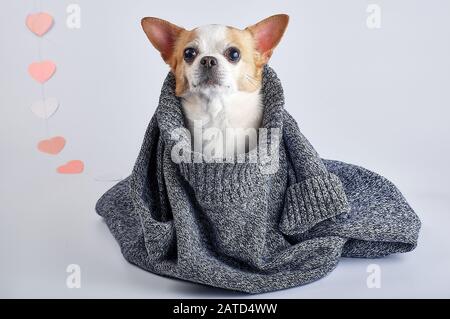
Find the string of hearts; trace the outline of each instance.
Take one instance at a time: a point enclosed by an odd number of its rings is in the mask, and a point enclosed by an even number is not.
[[[43,60],[39,48],[39,61],[34,62],[29,65],[28,70],[29,75],[42,86],[42,98],[31,104],[31,110],[37,117],[47,121],[51,116],[55,114],[59,107],[59,102],[57,98],[53,97],[46,98],[45,94],[44,85],[56,72],[56,64],[50,60]],[[40,38],[50,31],[54,23],[54,19],[50,14],[43,12],[39,12],[28,15],[26,19],[26,25],[30,31]],[[52,155],[57,155],[63,150],[66,144],[66,139],[60,135],[39,141],[37,147],[40,152]],[[60,166],[55,170],[61,174],[81,174],[84,170],[84,162],[80,160],[71,160]]]

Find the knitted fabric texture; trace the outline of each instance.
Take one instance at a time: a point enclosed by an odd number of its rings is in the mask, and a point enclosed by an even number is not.
[[[264,163],[247,161],[243,163],[173,162],[170,152],[178,141],[172,135],[173,130],[185,126],[180,101],[175,95],[175,78],[170,72],[164,82],[158,106],[145,134],[143,144],[131,175],[114,186],[101,197],[96,206],[97,213],[102,216],[118,243],[124,256],[129,262],[153,273],[217,287],[251,293],[261,293],[306,284],[323,277],[335,268],[341,257],[380,257],[395,253],[409,252],[416,247],[421,222],[397,188],[385,178],[361,167],[337,161],[321,159],[300,131],[296,122],[284,108],[284,97],[281,83],[273,70],[266,66],[264,70],[262,92],[264,111],[262,127],[269,129],[278,128],[280,132],[277,151],[278,169],[268,174],[264,172]]]

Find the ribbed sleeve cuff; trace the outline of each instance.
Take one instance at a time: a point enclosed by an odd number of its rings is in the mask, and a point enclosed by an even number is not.
[[[337,176],[333,174],[326,174],[328,175],[314,177],[292,185],[288,188],[285,199],[285,204],[280,223],[280,230],[287,235],[292,235],[304,233],[318,223],[325,220],[349,211],[349,205],[341,182]]]

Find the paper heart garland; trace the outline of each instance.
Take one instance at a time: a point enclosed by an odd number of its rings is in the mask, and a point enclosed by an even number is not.
[[[59,106],[59,102],[56,98],[52,97],[53,98],[47,98],[43,100],[39,100],[34,102],[31,106],[31,109],[34,114],[38,117],[43,119],[47,119],[51,117],[57,110]]]
[[[79,174],[83,172],[84,168],[84,164],[82,161],[78,160],[71,160],[65,164],[60,166],[57,168],[57,172],[61,174]]]
[[[42,36],[48,32],[52,26],[53,24],[53,18],[50,14],[43,12],[39,12],[41,13],[32,14],[28,15],[26,19],[26,24],[30,31],[31,31],[38,36]]]
[[[39,151],[49,154],[54,155],[58,154],[64,147],[66,142],[64,138],[65,137],[58,136],[45,140],[43,140],[39,142],[37,148],[38,146]]]
[[[43,12],[28,15],[26,19],[26,24],[30,31],[36,35],[41,37],[49,31],[53,25],[54,21],[52,16],[50,14]],[[56,64],[51,61],[41,61],[39,62],[35,62],[29,65],[28,72],[33,79],[42,84],[46,82],[52,77],[56,70]],[[31,109],[34,114],[43,119],[47,119],[53,115],[57,110],[59,106],[59,101],[55,98],[45,98],[35,102],[31,105]],[[61,152],[66,143],[64,137],[57,136],[49,139],[40,141],[37,146],[40,151],[49,154],[55,155]],[[79,160],[72,160],[58,167],[57,172],[61,174],[78,174],[83,172],[84,168],[84,163]]]
[[[43,61],[39,62],[35,62],[29,65],[28,70],[29,73],[31,77],[37,81],[42,84],[49,80],[52,77],[56,70],[56,66],[54,62],[50,61]]]

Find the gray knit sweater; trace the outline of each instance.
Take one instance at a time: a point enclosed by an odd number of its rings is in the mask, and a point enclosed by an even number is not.
[[[300,131],[297,124],[284,108],[284,98],[281,83],[272,69],[266,66],[263,76],[263,127],[280,129],[278,154],[280,167],[271,174],[263,173],[261,162],[209,163],[173,162],[170,151],[177,141],[171,135],[174,129],[185,126],[180,101],[174,94],[175,80],[171,73],[164,82],[158,107],[147,129],[141,150],[131,175],[107,191],[97,203],[96,210],[102,216],[121,247],[122,253],[129,262],[154,273],[218,287],[252,293],[266,292],[305,284],[321,278],[334,269],[341,257],[379,257],[412,250],[416,246],[420,225],[419,219],[398,190],[390,181],[366,169],[341,162],[321,159]]]

